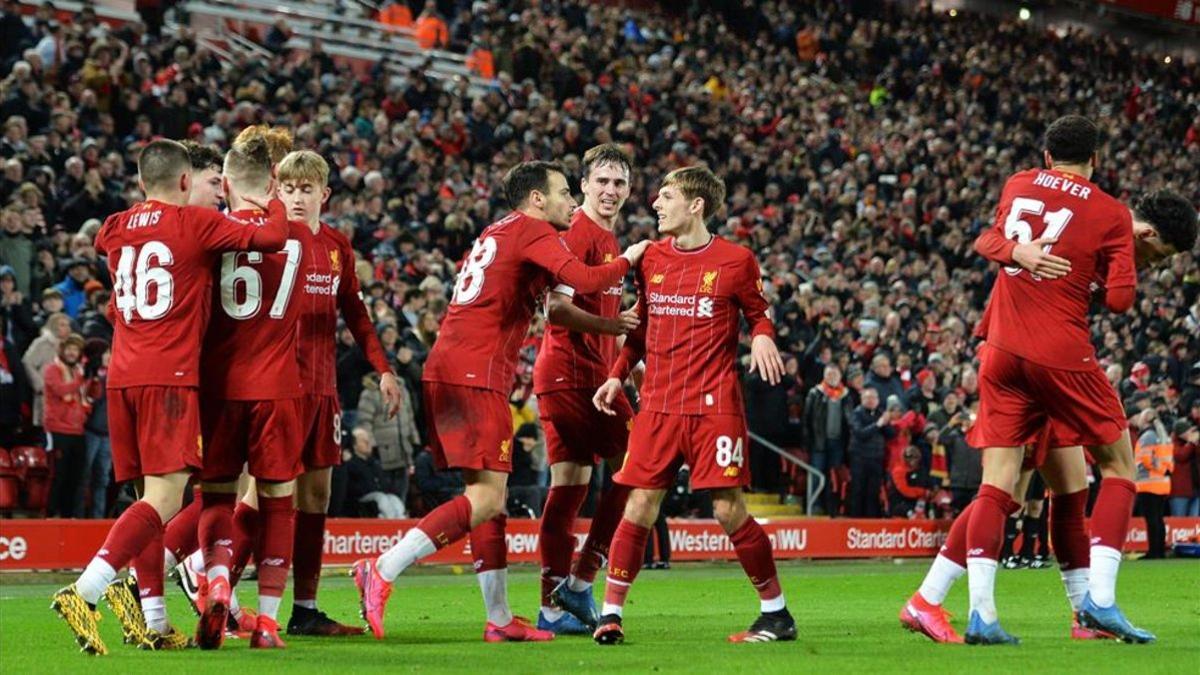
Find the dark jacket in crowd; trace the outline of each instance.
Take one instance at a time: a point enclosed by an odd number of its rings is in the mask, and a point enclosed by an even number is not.
[[[843,385],[837,392],[835,400],[821,383],[809,390],[805,400],[804,413],[805,446],[812,452],[820,452],[825,450],[830,434],[829,424],[832,419],[840,420],[841,429],[838,436],[844,449],[852,437],[851,415],[854,408],[849,387]],[[830,405],[840,408],[840,413],[835,411],[836,418],[830,417]]]
[[[857,458],[884,461],[886,440],[895,435],[895,430],[891,425],[877,426],[878,419],[885,413],[883,404],[879,406],[872,412],[861,405],[853,411],[851,418],[851,427],[852,437],[847,452],[850,459]]]

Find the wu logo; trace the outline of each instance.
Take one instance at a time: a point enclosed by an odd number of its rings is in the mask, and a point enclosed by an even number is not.
[[[698,298],[696,315],[700,318],[713,318],[714,302],[712,298],[704,297],[705,298]]]

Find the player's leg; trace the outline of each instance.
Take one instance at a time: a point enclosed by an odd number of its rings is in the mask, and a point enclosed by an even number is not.
[[[291,564],[295,522],[294,494],[295,480],[275,482],[260,480],[255,482],[259,508],[254,511],[260,518],[258,529],[260,534],[256,541],[255,557],[258,562],[258,611],[250,644],[250,648],[280,648],[286,646],[279,635],[278,613]]]
[[[971,501],[952,523],[945,542],[936,556],[919,588],[909,599],[901,610],[899,616],[901,624],[910,631],[922,633],[934,641],[941,643],[962,643],[963,639],[950,624],[949,617],[943,606],[944,599],[955,582],[966,574],[966,558],[967,552],[966,537],[967,527],[976,501]]]
[[[715,517],[729,537],[743,569],[760,598],[760,615],[748,630],[731,636],[730,642],[763,642],[779,640],[793,640],[796,636],[795,622],[788,611],[778,576],[769,538],[758,522],[749,516],[740,487],[712,490],[712,495]]]
[[[538,618],[538,627],[560,634],[590,633],[595,617],[587,617],[588,623],[584,623],[551,597],[557,587],[565,581],[570,574],[575,541],[573,527],[580,507],[586,497],[592,474],[592,465],[571,461],[557,461],[550,465],[551,483],[539,526],[539,550],[541,561],[541,605]],[[548,452],[553,458],[554,452],[551,448],[562,443],[562,438],[551,439],[553,422],[545,424]]]
[[[481,488],[473,491],[477,497],[490,502],[495,499],[494,494],[499,493],[500,511],[493,516],[483,521],[471,529],[469,536],[474,568],[484,602],[487,619],[483,637],[486,642],[533,641],[548,641],[554,638],[555,633],[541,628],[535,628],[524,618],[514,616],[509,605],[507,591],[507,548],[505,538],[507,516],[503,509],[506,491],[507,473],[480,470],[479,474],[491,474],[486,476],[474,476],[473,481]],[[481,517],[494,510],[494,504],[482,505],[472,510]]]
[[[1090,557],[1086,517],[1088,468],[1081,445],[1051,449],[1039,470],[1051,492],[1048,527],[1065,592],[1072,611],[1071,639],[1094,639],[1112,636],[1082,627],[1078,620],[1078,612],[1086,595],[1089,575]]]
[[[602,491],[581,553],[567,582],[569,590],[578,593],[587,592],[589,598],[592,583],[598,570],[606,564],[613,535],[622,517],[631,488],[611,480],[609,487]],[[585,402],[598,427],[602,429],[599,455],[604,457],[613,476],[624,464],[633,414],[632,409],[624,395],[619,395],[611,405],[618,414],[614,416],[603,415]]]
[[[1132,625],[1118,608],[1115,597],[1117,577],[1136,492],[1134,481],[1134,457],[1129,432],[1125,428],[1115,442],[1088,447],[1100,468],[1102,477],[1100,489],[1090,518],[1090,572],[1087,596],[1080,611],[1080,622],[1086,627],[1108,632],[1127,642],[1144,643],[1156,641],[1153,634]]]
[[[665,488],[633,488],[629,494],[622,519],[617,528],[610,546],[610,557],[604,599],[594,639],[600,644],[617,644],[625,640],[622,625],[623,611],[628,593],[641,568],[645,547],[665,493]]]
[[[982,483],[967,528],[967,568],[970,593],[970,613],[968,629],[963,639],[969,644],[1013,643],[1017,641],[1000,628],[994,598],[995,575],[1003,542],[1004,520],[1008,515],[1017,511],[1021,506],[1011,498],[1022,470],[1024,447],[1014,447],[989,447],[984,450]]]
[[[363,628],[343,624],[332,619],[317,607],[317,597],[325,540],[325,524],[331,491],[332,467],[341,462],[341,419],[336,396],[305,396],[300,401],[301,419],[310,425],[303,444],[303,464],[306,471],[297,478],[292,567],[294,604],[287,628],[288,635],[335,636],[362,635]]]

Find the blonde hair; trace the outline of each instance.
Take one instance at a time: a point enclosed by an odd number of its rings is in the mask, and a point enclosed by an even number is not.
[[[301,150],[288,153],[279,163],[277,171],[277,177],[280,183],[287,182],[311,181],[322,187],[328,186],[330,169],[328,163],[316,152],[309,150]]]
[[[703,216],[706,220],[714,216],[720,209],[723,203],[726,192],[725,182],[705,166],[692,166],[677,169],[667,174],[663,181],[663,186],[673,186],[678,188],[689,201],[698,198],[703,199],[704,203]]]
[[[239,144],[235,144],[225,156],[223,171],[227,179],[240,190],[263,192],[271,181],[271,160],[267,140],[261,135],[247,137]]]
[[[265,125],[252,125],[242,130],[234,140],[231,147],[235,149],[252,139],[259,138],[265,140],[270,156],[271,165],[278,165],[293,148],[293,138],[290,130],[284,127],[269,127]]]

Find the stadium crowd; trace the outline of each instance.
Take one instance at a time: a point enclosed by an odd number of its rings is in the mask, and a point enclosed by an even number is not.
[[[459,478],[436,472],[424,442],[419,376],[446,307],[457,263],[478,232],[508,209],[498,188],[503,171],[522,160],[556,157],[575,170],[585,149],[608,140],[625,145],[637,160],[620,236],[624,242],[655,236],[651,204],[661,177],[674,167],[704,162],[729,184],[726,208],[711,226],[758,253],[789,376],[777,387],[751,376],[745,383],[751,431],[805,458],[832,478],[821,510],[855,516],[910,515],[956,508],[970,500],[980,480],[979,456],[963,438],[978,400],[972,333],[997,270],[970,249],[974,238],[989,225],[1005,176],[1041,164],[1040,133],[1052,118],[1075,111],[1097,120],[1109,138],[1095,182],[1130,203],[1143,192],[1168,187],[1200,204],[1200,66],[1162,60],[1101,35],[1056,34],[969,13],[950,15],[864,1],[848,12],[843,3],[723,2],[717,10],[651,14],[573,0],[539,3],[457,0],[422,9],[442,12],[453,48],[488,51],[498,72],[494,87],[471,99],[466,82],[433,80],[419,69],[390,76],[381,65],[359,74],[320,51],[302,53],[267,35],[273,58],[222,64],[185,30],[151,41],[140,23],[111,28],[87,10],[61,23],[48,7],[25,17],[7,0],[0,23],[0,205],[0,447],[50,441],[56,472],[50,514],[99,517],[109,509],[109,466],[103,376],[112,327],[103,311],[112,285],[91,243],[105,217],[139,200],[135,157],[144,143],[159,136],[225,147],[242,126],[262,122],[292,128],[298,145],[320,151],[335,168],[325,221],[351,237],[369,311],[407,394],[400,421],[385,419],[377,378],[345,328],[338,335],[338,382],[346,449],[333,514],[401,514],[427,510],[462,490]],[[1135,436],[1149,428],[1176,442],[1171,506],[1194,515],[1200,488],[1194,456],[1200,413],[1200,274],[1192,251],[1142,275],[1134,310],[1094,320],[1094,342],[1127,406]],[[530,377],[541,328],[535,321],[511,399],[517,449],[512,490],[536,514],[546,471]],[[756,443],[751,465],[757,491],[802,492],[802,479]],[[704,510],[681,498],[680,514]]]

